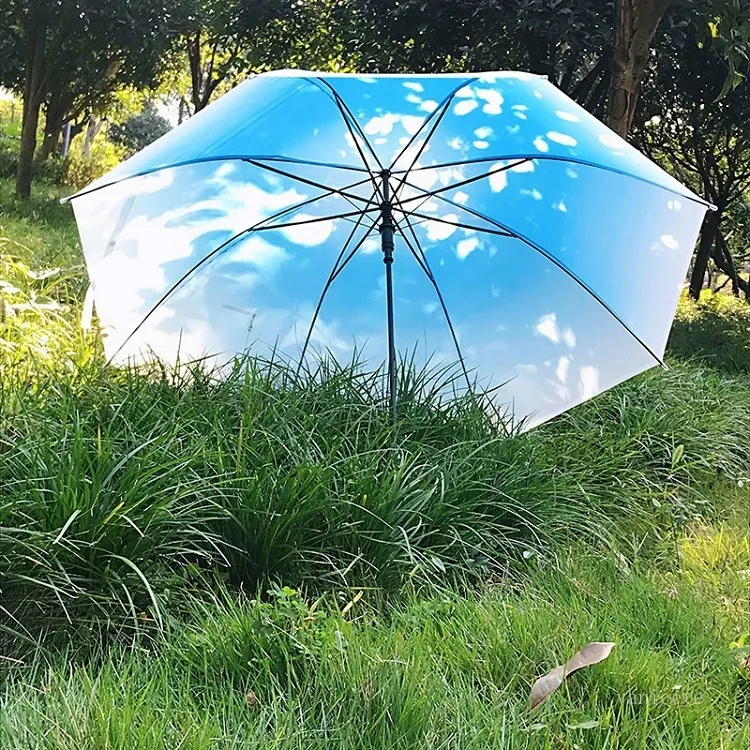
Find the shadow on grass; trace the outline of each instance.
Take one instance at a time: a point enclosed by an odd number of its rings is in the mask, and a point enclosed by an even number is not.
[[[695,302],[686,298],[682,298],[667,349],[672,355],[684,360],[697,360],[729,373],[750,373],[750,304],[725,294],[717,294],[707,290],[701,296],[700,302]]]

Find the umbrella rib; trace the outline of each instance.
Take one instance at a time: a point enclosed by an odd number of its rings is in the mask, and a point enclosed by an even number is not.
[[[608,172],[639,181],[686,199],[713,209],[713,205],[697,196],[693,197],[682,193],[675,189],[661,184],[647,178],[610,166],[598,164],[588,160],[569,157],[540,154],[526,154],[485,157],[461,161],[447,162],[440,164],[415,167],[407,171],[421,171],[482,163],[516,159],[524,161],[548,161],[579,165]],[[408,170],[396,170],[395,174],[402,174]]]
[[[437,117],[433,125],[413,159],[411,165],[403,175],[393,192],[396,197],[402,188],[406,179],[410,172],[409,170],[416,164],[425,147],[434,133],[436,129],[447,112],[451,100],[449,99]]]
[[[333,282],[343,270],[369,236],[373,229],[377,224],[378,219],[370,225],[363,236],[349,254],[342,264],[341,261],[348,247],[361,223],[364,214],[361,214],[360,218],[355,225],[343,246],[337,258],[326,282],[322,290],[308,330],[300,356],[296,374],[299,375],[311,338],[316,323],[326,295]]]
[[[331,186],[311,180],[277,168],[261,164],[248,157],[245,161],[257,167],[286,177],[306,185],[325,190],[332,190]],[[372,196],[368,199],[352,193],[345,192],[346,188],[334,190],[334,193],[347,200],[356,208],[356,204],[352,201],[359,201],[368,204],[372,204]],[[366,183],[371,182],[370,176],[358,182],[348,186],[349,188],[354,187],[358,187]]]
[[[433,191],[426,191],[422,189],[405,182],[406,174],[402,180],[402,184],[406,184],[413,188],[421,191],[422,195],[404,199],[399,201],[399,205],[420,199],[424,196],[432,197],[451,190],[457,189],[513,168],[531,160],[525,159],[511,164],[502,165],[496,169],[487,172],[483,174],[474,176],[453,184],[447,186],[443,186]]]
[[[543,256],[565,274],[599,303],[656,361],[662,368],[666,369],[666,364],[622,319],[602,298],[571,270],[542,247],[528,238],[515,232],[507,226],[475,210],[454,202],[441,195],[435,194],[437,199],[477,217],[509,233],[511,237],[520,241]],[[405,216],[409,211],[399,208]],[[415,189],[420,189],[407,182],[406,184]]]
[[[228,156],[202,157],[155,167],[128,175],[105,184],[82,190],[72,195],[61,199],[60,203],[66,203],[72,200],[127,181],[136,178],[158,173],[164,170],[205,163],[232,161],[245,161],[249,160],[291,163],[307,166],[317,166],[363,173],[369,173],[370,170],[348,165],[342,165],[324,162],[298,159],[292,157],[252,155],[226,155]]]
[[[269,231],[310,224],[326,221],[330,221],[344,219],[351,217],[358,216],[380,210],[379,205],[369,209],[360,209],[343,213],[327,215],[320,217],[313,217],[303,220],[257,227],[252,230],[256,232]]]
[[[407,175],[419,157],[419,153],[411,166],[405,170],[399,170],[394,171],[393,168],[398,161],[412,145],[423,129],[438,112],[442,112],[439,117],[442,118],[451,102],[459,90],[473,81],[477,80],[475,76],[465,79],[446,96],[443,100],[425,119],[414,134],[399,152],[393,161],[389,170],[392,173],[400,173],[404,171]],[[431,132],[426,138],[422,149],[436,129],[433,127]]]
[[[326,87],[331,93],[342,118],[366,169],[372,174],[372,170],[367,162],[367,159],[354,131],[356,129],[368,150],[373,156],[381,172],[384,168],[372,145],[344,100],[336,89],[329,82],[319,76],[313,80]],[[379,195],[378,185],[373,177],[373,184]]]
[[[321,195],[303,201],[279,211],[249,227],[237,233],[219,245],[195,264],[176,281],[159,299],[151,308],[113,354],[110,360],[114,359],[159,307],[184,283],[200,268],[215,258],[229,246],[242,237],[260,229],[264,223],[274,220],[332,195],[334,191],[329,191]],[[277,224],[274,228],[281,228]]]
[[[467,224],[460,222],[454,222],[443,218],[420,213],[410,210],[407,215],[423,220],[419,222],[413,222],[414,225],[432,221],[463,229],[475,231],[479,231],[498,236],[515,238],[517,236],[507,231],[486,228],[476,225]]]
[[[472,386],[466,366],[464,357],[447,307],[438,284],[430,267],[427,259],[412,225],[407,214],[402,212],[405,221],[407,225],[419,251],[419,256],[405,233],[400,229],[400,233],[410,251],[426,275],[433,287],[437,296],[448,326],[459,360],[464,377],[466,381],[469,392],[472,392]]]

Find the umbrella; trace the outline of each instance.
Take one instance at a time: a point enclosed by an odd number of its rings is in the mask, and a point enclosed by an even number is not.
[[[467,386],[489,391],[529,428],[652,366],[659,365],[706,203],[578,106],[543,77],[519,72],[431,75],[353,75],[283,71],[254,76],[72,197],[107,354],[112,359],[227,357],[266,346],[300,362],[322,354],[379,365],[387,361],[390,402],[395,414],[397,356],[407,351],[419,361],[457,364]]]

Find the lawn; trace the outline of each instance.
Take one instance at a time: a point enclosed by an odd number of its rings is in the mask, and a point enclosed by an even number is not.
[[[400,382],[402,417],[394,427],[383,407],[383,380],[329,364],[298,379],[276,363],[248,360],[221,382],[202,372],[116,370],[105,364],[95,334],[78,325],[87,284],[69,207],[58,205],[54,189],[37,189],[31,205],[14,202],[8,182],[0,182],[0,742],[2,750],[305,748],[747,748],[750,735],[750,313],[730,297],[708,295],[700,305],[683,303],[672,337],[668,371],[650,371],[526,435],[508,438],[469,401],[441,407],[418,386],[439,381],[440,373],[409,372]],[[611,658],[574,675],[536,712],[527,711],[532,682],[590,641],[614,641]]]

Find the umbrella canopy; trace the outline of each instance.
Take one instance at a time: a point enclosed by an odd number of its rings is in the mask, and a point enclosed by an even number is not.
[[[469,381],[497,389],[496,397],[531,427],[660,362],[680,291],[707,204],[591,116],[542,77],[516,72],[437,75],[338,75],[283,70],[251,78],[72,198],[108,356],[118,361],[155,355],[170,360],[234,354],[269,347],[298,360],[323,351],[347,362],[355,352],[373,367],[388,361],[393,388],[397,350],[436,363],[459,363]]]

